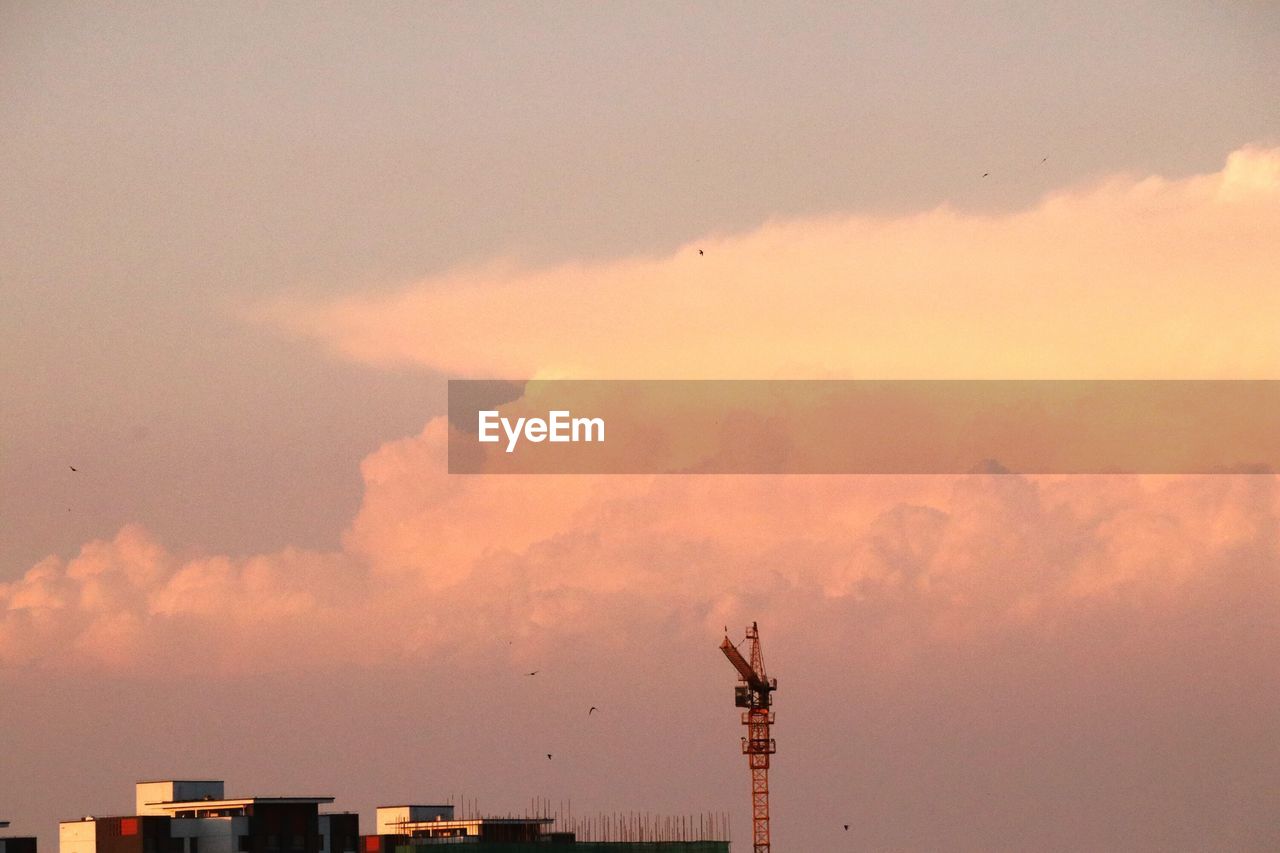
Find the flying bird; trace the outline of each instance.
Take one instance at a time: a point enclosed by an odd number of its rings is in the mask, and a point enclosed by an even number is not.
[[[699,256],[704,255],[704,251],[701,249],[699,249],[698,252]]]
[[[531,676],[536,676],[540,671],[541,670],[537,670],[526,673],[526,676],[533,677]]]
[[[988,172],[984,172],[982,176],[984,178],[988,176],[989,174]]]
[[[546,754],[547,759],[550,760],[552,759],[552,754],[548,753],[549,754]]]
[[[73,472],[77,472],[78,469],[73,466],[69,466],[70,470]]]
[[[847,832],[849,829],[850,824],[844,824],[844,830]]]
[[[595,706],[591,706],[589,709],[588,714],[589,716],[593,713],[599,709]]]

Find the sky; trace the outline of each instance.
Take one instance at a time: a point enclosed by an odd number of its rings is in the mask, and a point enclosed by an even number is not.
[[[0,647],[0,817],[53,849],[57,820],[127,811],[137,778],[226,778],[229,792],[330,794],[369,820],[377,803],[465,796],[494,811],[522,810],[532,796],[574,801],[574,811],[732,812],[736,850],[748,836],[748,780],[720,637],[758,619],[778,691],[773,806],[777,850],[1269,850],[1280,846],[1280,491],[1275,476],[643,477],[450,477],[443,466],[447,378],[1280,378],[1280,112],[1280,7],[1264,2],[775,4],[90,4],[0,2]]]

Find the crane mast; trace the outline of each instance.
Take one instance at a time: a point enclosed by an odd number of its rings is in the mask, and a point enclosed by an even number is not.
[[[777,680],[768,678],[764,665],[757,624],[753,622],[746,630],[745,642],[749,643],[749,661],[726,635],[719,648],[738,672],[740,684],[735,688],[735,706],[747,709],[742,713],[741,722],[747,729],[747,736],[742,739],[742,752],[747,756],[751,773],[752,787],[753,853],[770,853],[770,839],[768,792],[768,772],[771,755],[776,752],[776,744],[769,731],[776,718],[771,710],[772,693],[777,687]]]

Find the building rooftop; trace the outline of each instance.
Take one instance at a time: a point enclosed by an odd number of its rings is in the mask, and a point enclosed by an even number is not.
[[[411,804],[399,804],[379,805],[375,808],[387,809],[398,808],[449,808],[452,804],[444,803],[434,804],[415,803]]]
[[[462,819],[445,820],[411,821],[404,823],[408,827],[446,828],[450,826],[472,826],[480,824],[550,824],[555,823],[556,819],[551,817],[475,817]]]
[[[333,803],[335,798],[331,796],[297,796],[275,797],[252,796],[243,798],[213,799],[149,802],[147,806],[154,806],[166,811],[190,810],[196,808],[203,810],[240,807],[259,803],[310,804]]]

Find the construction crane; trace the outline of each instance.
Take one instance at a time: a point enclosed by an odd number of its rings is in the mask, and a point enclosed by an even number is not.
[[[768,772],[771,755],[776,752],[776,744],[770,733],[770,727],[776,720],[771,708],[773,691],[777,689],[777,681],[767,677],[762,655],[757,624],[753,622],[746,630],[745,641],[750,643],[748,661],[726,635],[719,648],[738,672],[740,683],[735,689],[735,707],[748,709],[742,713],[741,720],[748,733],[742,740],[742,752],[748,756],[752,785],[753,853],[770,853],[770,840],[768,791]]]

